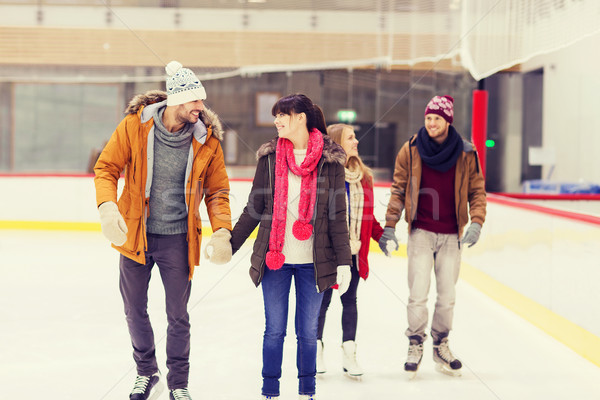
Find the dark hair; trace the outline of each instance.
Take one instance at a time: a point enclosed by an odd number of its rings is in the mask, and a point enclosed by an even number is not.
[[[325,119],[322,111],[320,107],[312,102],[312,100],[303,94],[297,93],[280,98],[274,105],[272,108],[272,115],[275,116],[279,113],[288,114],[286,115],[305,113],[307,120],[307,128],[309,132],[314,128],[318,129],[323,134],[327,133]]]

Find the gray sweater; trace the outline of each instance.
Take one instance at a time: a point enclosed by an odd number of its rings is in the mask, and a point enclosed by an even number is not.
[[[187,213],[185,201],[185,174],[192,138],[193,124],[186,124],[180,131],[172,133],[167,131],[162,122],[162,116],[166,107],[158,108],[154,116],[154,150],[153,179],[150,193],[149,210],[147,221],[147,232],[157,234],[178,234],[187,232]]]

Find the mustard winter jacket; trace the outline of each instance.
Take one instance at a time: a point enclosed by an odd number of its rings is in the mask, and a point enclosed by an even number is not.
[[[417,211],[422,169],[422,161],[416,145],[416,134],[403,145],[396,158],[391,194],[386,214],[386,227],[395,227],[405,208],[405,219],[408,224],[409,233]],[[462,238],[462,232],[470,217],[471,221],[483,225],[486,214],[486,199],[485,184],[476,151],[472,143],[463,139],[463,152],[458,158],[456,166],[455,185],[455,194],[456,214],[458,226],[458,235]]]
[[[116,202],[128,228],[126,244],[119,246],[112,245],[123,255],[139,263],[145,263],[145,251],[147,247],[146,224],[152,179],[154,132],[153,116],[155,111],[166,99],[166,93],[159,91],[151,91],[132,99],[126,111],[127,115],[118,126],[99,157],[94,169],[97,205],[110,201]],[[202,223],[199,212],[200,201],[204,198],[209,218],[213,231],[222,228],[231,230],[231,215],[229,201],[229,183],[220,142],[223,137],[222,127],[216,114],[206,108],[195,126],[186,172],[185,186],[188,230],[187,234],[188,248],[189,277],[192,278],[195,266],[199,265]],[[124,188],[117,202],[117,184],[122,171],[124,171]]]

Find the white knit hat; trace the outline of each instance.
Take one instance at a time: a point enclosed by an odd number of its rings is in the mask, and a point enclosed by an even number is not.
[[[183,68],[182,64],[176,61],[171,61],[165,68],[168,75],[166,80],[167,96],[167,106],[174,106],[197,100],[205,100],[207,96],[204,88],[201,82],[191,70],[187,68]]]

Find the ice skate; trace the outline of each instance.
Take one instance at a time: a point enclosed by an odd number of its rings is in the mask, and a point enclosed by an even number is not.
[[[150,376],[142,376],[138,375],[136,378],[133,389],[129,396],[130,400],[151,400],[158,399],[164,388],[164,386],[160,379],[160,374],[161,373],[157,372]]]
[[[356,360],[356,343],[353,341],[346,341],[342,343],[343,355],[343,369],[349,377],[360,380],[363,374],[363,370],[358,364]]]
[[[261,398],[261,400],[279,400],[279,396],[262,395]]]
[[[421,340],[415,339],[410,339],[410,342],[408,352],[407,359],[404,365],[404,369],[409,375],[409,379],[413,379],[416,377],[417,371],[421,362],[423,354],[423,344]]]
[[[433,358],[436,364],[436,369],[441,372],[453,376],[461,376],[461,372],[462,364],[459,360],[454,357],[449,348],[448,339],[444,338],[438,345],[434,343],[433,350]]]
[[[316,398],[314,394],[312,395],[299,395],[299,400],[316,400]]]
[[[322,340],[317,340],[317,353],[316,366],[316,370],[317,374],[322,374],[326,372],[326,366],[325,364],[323,355],[324,347]]]
[[[179,389],[175,389],[170,391],[170,395],[169,399],[172,400],[192,400],[190,396],[187,388],[181,388]]]

